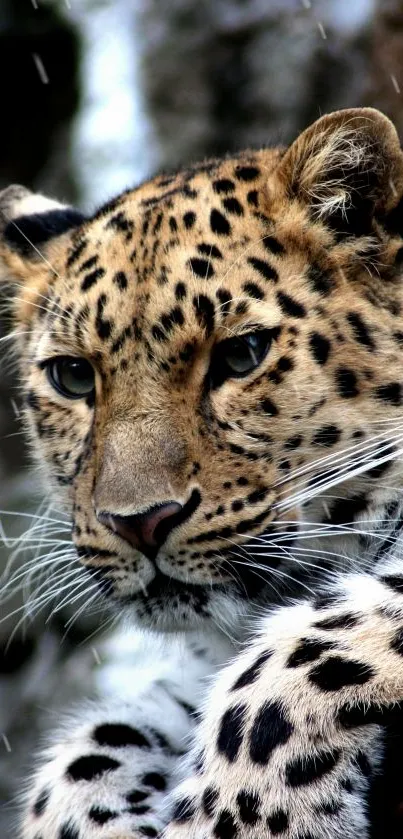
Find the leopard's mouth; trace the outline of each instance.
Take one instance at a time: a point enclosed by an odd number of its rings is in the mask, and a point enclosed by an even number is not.
[[[126,602],[134,602],[139,599],[154,600],[161,598],[168,600],[174,597],[180,597],[190,598],[194,596],[198,598],[202,598],[205,592],[213,587],[217,591],[225,591],[225,583],[208,584],[204,582],[200,583],[186,582],[165,574],[157,568],[153,579],[144,589],[140,590],[135,593],[123,598]]]
[[[192,603],[207,602],[211,593],[231,593],[231,596],[252,599],[258,597],[267,586],[273,572],[278,566],[281,560],[275,550],[267,547],[263,553],[252,547],[247,548],[243,545],[228,552],[225,559],[221,561],[221,578],[200,580],[184,579],[179,578],[168,569],[161,569],[156,560],[149,560],[153,565],[154,577],[146,583],[141,582],[134,592],[130,580],[126,591],[117,585],[112,565],[100,567],[86,565],[86,569],[92,574],[102,593],[108,599],[122,604],[151,603],[159,603],[169,609],[173,602]],[[258,539],[265,539],[263,533]]]

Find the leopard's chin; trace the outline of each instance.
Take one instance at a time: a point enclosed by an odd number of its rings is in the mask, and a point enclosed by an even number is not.
[[[210,605],[212,594],[211,586],[207,584],[196,584],[179,580],[168,576],[157,570],[153,579],[144,589],[128,594],[121,593],[114,591],[110,593],[110,602],[122,610],[137,624],[147,628],[165,632],[192,630],[203,625],[211,620]],[[216,585],[214,589],[224,591],[225,585]]]
[[[109,590],[107,599],[110,605],[124,615],[127,620],[139,627],[162,633],[198,631],[225,625],[231,634],[237,634],[236,628],[239,618],[253,612],[256,605],[267,590],[267,585],[261,576],[251,575],[249,580],[240,580],[236,583],[232,580],[220,583],[199,583],[185,582],[167,575],[157,569],[154,579],[143,589],[128,593],[115,590]]]

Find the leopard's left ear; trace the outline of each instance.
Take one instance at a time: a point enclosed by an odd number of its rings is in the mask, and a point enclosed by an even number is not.
[[[290,197],[297,197],[311,206],[313,215],[320,218],[338,232],[350,235],[364,235],[370,232],[372,218],[384,218],[397,204],[403,195],[403,156],[396,130],[388,118],[380,112],[371,108],[359,108],[339,111],[322,117],[301,134],[286,152],[281,161],[277,174]]]
[[[13,281],[24,281],[26,274],[32,271],[33,262],[43,259],[43,253],[48,241],[55,238],[80,225],[86,218],[78,211],[40,194],[36,194],[21,186],[13,185],[0,192],[0,279],[9,279]]]

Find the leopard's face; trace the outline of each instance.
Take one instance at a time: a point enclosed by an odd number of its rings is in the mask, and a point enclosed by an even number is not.
[[[308,197],[291,182],[299,165],[295,149],[257,152],[197,167],[171,178],[160,177],[117,198],[88,221],[49,204],[30,210],[31,195],[11,189],[3,194],[3,216],[17,219],[5,229],[1,254],[10,275],[25,279],[15,304],[16,329],[27,416],[35,450],[71,518],[73,538],[79,557],[111,600],[127,605],[142,623],[166,629],[231,618],[263,595],[273,574],[281,578],[282,563],[304,516],[303,500],[342,453],[373,437],[374,423],[387,417],[397,423],[403,401],[401,255],[402,238],[383,223],[398,200],[400,150],[387,148],[393,167],[393,189],[382,182],[382,212],[375,209],[375,185],[356,210],[356,202],[321,213],[314,190]],[[373,111],[358,112],[356,129],[377,126],[378,158],[388,121]],[[337,187],[347,184],[347,167]]]

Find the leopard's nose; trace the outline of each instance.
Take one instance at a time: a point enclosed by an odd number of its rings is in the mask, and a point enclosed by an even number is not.
[[[174,527],[180,523],[182,519],[181,513],[183,509],[182,505],[176,502],[169,501],[155,506],[144,513],[126,516],[122,516],[112,513],[102,511],[96,514],[99,521],[135,548],[143,553],[149,558],[154,558]]]

